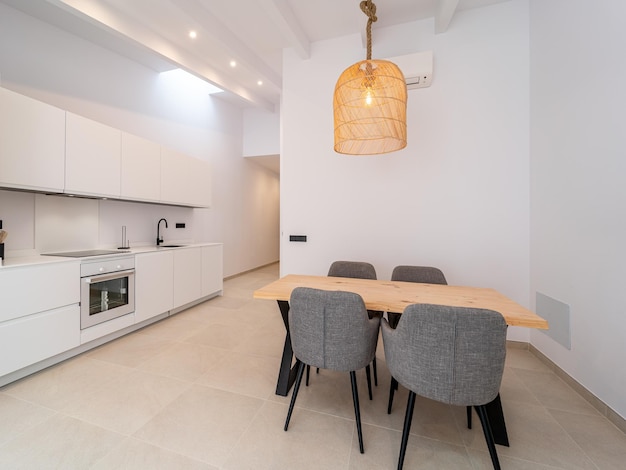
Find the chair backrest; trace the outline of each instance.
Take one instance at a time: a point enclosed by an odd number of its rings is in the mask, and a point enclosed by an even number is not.
[[[380,318],[369,319],[365,305],[361,296],[355,293],[339,291],[327,291],[302,287],[293,289],[290,300],[289,324],[292,347],[296,357],[307,365],[340,371],[354,371],[369,365],[375,354]]]
[[[364,279],[377,279],[375,269],[373,265],[366,262],[344,261],[334,261],[329,268],[328,276]]]
[[[423,304],[415,304],[407,306],[395,330],[384,321],[382,327],[386,361],[391,374],[398,382],[419,395],[449,404],[466,406],[483,405],[493,400],[499,392],[506,353],[506,322],[500,313],[491,310]]]
[[[400,281],[420,283],[439,284],[447,284],[446,278],[441,270],[434,267],[401,265],[403,266],[397,266],[393,269],[391,280],[394,281]]]

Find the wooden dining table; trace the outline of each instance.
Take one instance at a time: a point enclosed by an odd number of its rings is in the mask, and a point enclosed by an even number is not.
[[[547,321],[528,309],[495,290],[490,288],[417,283],[408,282],[289,274],[253,292],[254,299],[264,299],[277,301],[285,327],[286,333],[276,391],[277,395],[286,396],[295,379],[296,371],[290,337],[288,319],[290,293],[297,287],[306,287],[334,291],[344,291],[357,293],[362,297],[367,309],[390,312],[401,314],[408,305],[421,303],[463,307],[482,308],[496,311],[503,315],[507,325],[541,329],[548,329]],[[509,446],[499,395],[487,408],[496,443]]]

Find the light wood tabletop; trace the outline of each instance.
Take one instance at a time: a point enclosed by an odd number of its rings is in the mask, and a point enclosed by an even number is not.
[[[495,290],[488,288],[484,288],[378,280],[374,280],[290,274],[255,291],[254,298],[282,301],[289,301],[292,290],[297,287],[308,287],[326,290],[354,292],[361,295],[368,309],[401,313],[410,304],[421,303],[490,309],[501,313],[509,326],[519,326],[540,329],[548,329],[548,324],[546,320]]]

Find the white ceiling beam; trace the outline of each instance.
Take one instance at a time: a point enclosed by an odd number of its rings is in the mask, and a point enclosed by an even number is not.
[[[150,51],[170,63],[212,83],[225,90],[230,92],[248,102],[273,112],[275,108],[275,104],[262,97],[250,89],[241,85],[186,50],[176,46],[151,30],[111,10],[106,3],[94,0],[90,3],[86,4],[80,0],[46,0],[51,4],[55,5],[96,25],[114,35],[122,37]],[[276,75],[269,67],[265,66],[276,80]],[[267,81],[271,80],[270,76],[266,74]],[[278,76],[278,83],[282,81]],[[183,2],[179,0],[179,6]],[[248,55],[252,53],[248,49]]]
[[[310,58],[310,41],[296,17],[293,11],[286,0],[261,0],[265,11],[279,30],[281,34],[287,41],[301,59],[305,60]]]
[[[435,16],[435,34],[446,32],[459,4],[459,0],[438,0],[437,2]]]
[[[205,33],[209,34],[220,42],[224,50],[228,51],[235,57],[237,57],[239,62],[243,63],[252,70],[256,70],[258,74],[278,89],[282,89],[282,77],[277,73],[255,53],[229,28],[216,18],[218,17],[207,9],[209,2],[201,2],[197,0],[177,0],[176,5],[201,25]]]

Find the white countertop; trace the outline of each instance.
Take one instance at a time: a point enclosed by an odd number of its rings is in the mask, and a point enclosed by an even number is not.
[[[74,262],[79,263],[83,260],[88,259],[94,259],[112,257],[126,255],[132,255],[159,251],[168,250],[181,250],[196,247],[222,245],[222,243],[214,242],[207,242],[203,243],[189,243],[191,244],[180,243],[180,247],[157,247],[153,245],[147,245],[143,246],[131,247],[127,250],[121,250],[116,254],[110,254],[85,258],[77,258],[36,254],[31,254],[20,256],[11,256],[3,260],[3,264],[0,268],[1,270],[41,264]],[[116,248],[102,247],[98,247],[98,249],[110,249],[114,250]],[[174,242],[168,242],[165,244],[177,244]],[[67,252],[72,250],[63,250]]]

